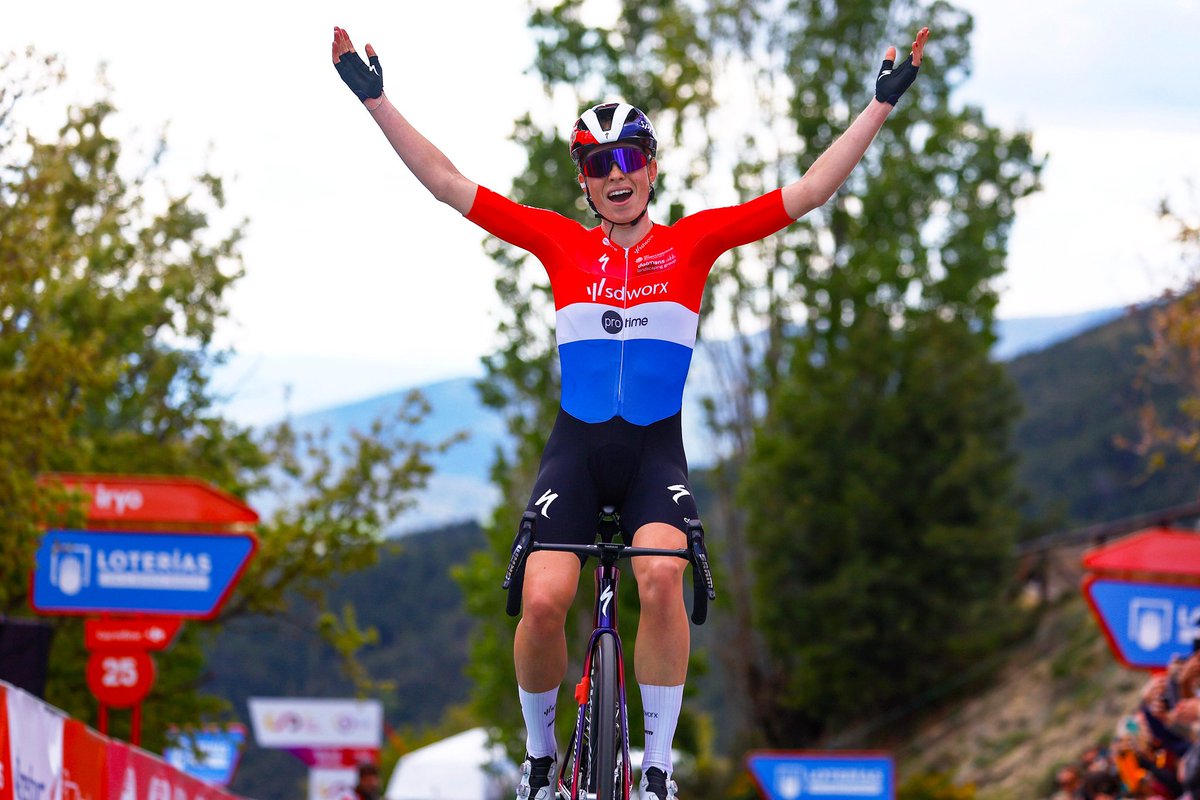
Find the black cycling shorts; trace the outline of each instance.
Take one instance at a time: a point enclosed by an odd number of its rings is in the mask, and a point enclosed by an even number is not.
[[[647,523],[667,523],[686,533],[686,524],[699,516],[690,487],[683,444],[680,413],[643,427],[617,417],[601,423],[585,423],[560,409],[542,456],[541,463],[527,509],[536,513],[535,534],[537,542],[560,544],[591,544],[596,536],[598,513],[603,505],[614,505],[620,514],[623,528],[631,535]]]

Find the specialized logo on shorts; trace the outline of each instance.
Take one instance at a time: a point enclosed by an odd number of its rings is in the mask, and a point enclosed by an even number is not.
[[[558,493],[553,493],[552,490],[548,490],[534,503],[535,507],[540,507],[541,509],[542,516],[549,519],[548,510],[553,501],[558,497]]]
[[[617,311],[611,310],[605,312],[602,318],[602,326],[605,333],[614,335],[620,332],[624,327],[646,327],[649,323],[649,318],[644,316],[632,316],[623,318]]]
[[[668,490],[675,493],[672,498],[674,502],[678,505],[680,498],[692,495],[683,484],[677,484],[666,487]]]

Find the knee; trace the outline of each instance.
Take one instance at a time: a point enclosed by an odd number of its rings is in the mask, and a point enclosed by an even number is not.
[[[644,613],[647,608],[661,607],[668,604],[674,599],[682,600],[681,588],[684,566],[683,560],[671,558],[648,558],[637,573],[639,596]]]
[[[523,590],[522,607],[522,623],[540,631],[561,630],[564,626],[571,598],[564,598],[558,593],[527,583]]]

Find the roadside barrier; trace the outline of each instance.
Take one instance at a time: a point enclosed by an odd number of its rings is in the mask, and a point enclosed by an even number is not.
[[[106,737],[21,689],[0,680],[0,799],[47,800],[60,797],[64,800],[241,800],[237,796],[182,772],[155,755],[123,742]]]

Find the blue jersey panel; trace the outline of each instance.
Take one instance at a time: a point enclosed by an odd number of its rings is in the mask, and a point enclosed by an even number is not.
[[[692,349],[676,343],[652,339],[633,339],[625,342],[624,368],[618,414],[623,418],[637,425],[648,425],[680,412],[684,387],[692,356]]]
[[[631,339],[623,342],[619,340],[589,340],[570,342],[560,346],[563,409],[577,419],[587,422],[602,422],[617,416],[637,425],[647,425],[678,413],[681,408],[683,390],[692,354],[691,348],[671,342],[649,339]]]
[[[617,340],[583,340],[560,345],[559,350],[562,380],[561,403],[563,409],[577,419],[586,422],[603,422],[617,414],[618,384],[621,368],[621,342]]]

